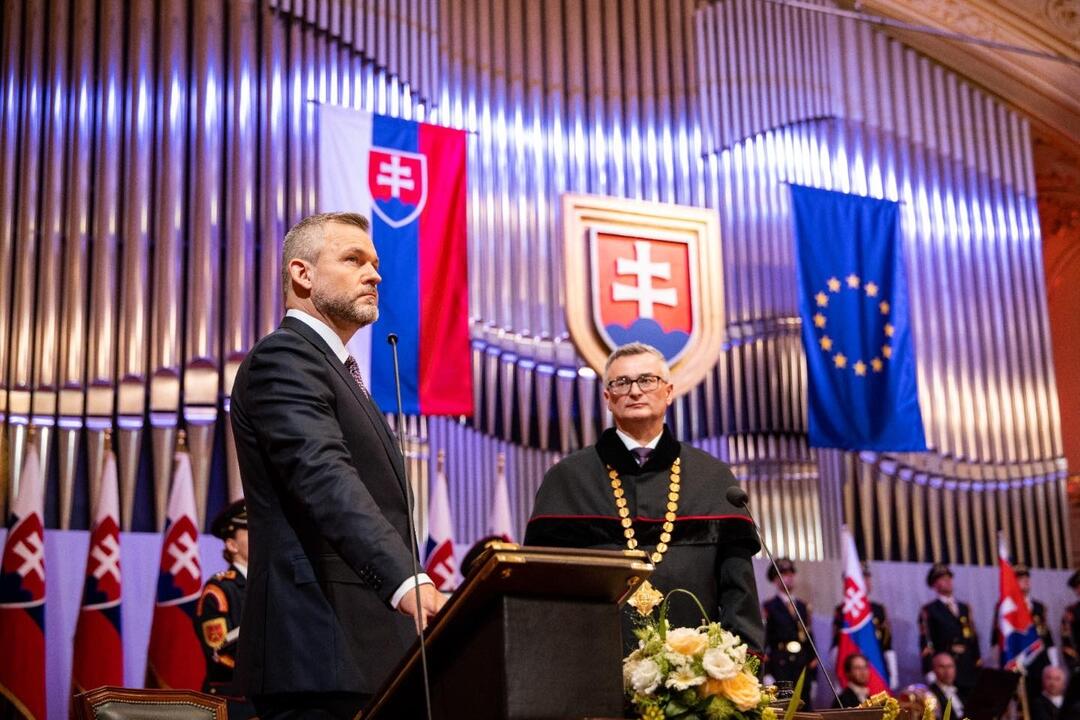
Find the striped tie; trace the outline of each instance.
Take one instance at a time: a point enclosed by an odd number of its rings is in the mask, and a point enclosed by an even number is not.
[[[345,362],[345,366],[349,371],[354,380],[364,396],[370,399],[370,395],[365,385],[356,359],[350,355]]]

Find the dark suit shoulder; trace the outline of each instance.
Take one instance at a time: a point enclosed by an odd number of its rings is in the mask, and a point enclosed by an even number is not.
[[[305,355],[313,358],[321,358],[332,352],[329,346],[312,330],[310,336],[292,326],[283,325],[259,339],[249,352],[246,359],[249,360],[270,357],[282,352],[297,355]]]

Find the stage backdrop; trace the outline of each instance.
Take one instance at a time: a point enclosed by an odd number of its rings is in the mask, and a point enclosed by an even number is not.
[[[0,509],[13,492],[31,424],[47,475],[46,522],[51,528],[87,527],[107,428],[115,431],[124,529],[149,531],[162,525],[177,429],[187,427],[200,518],[210,517],[241,489],[227,421],[233,376],[253,342],[280,322],[280,242],[289,225],[319,208],[318,107],[338,106],[467,131],[469,296],[474,416],[469,420],[412,416],[408,422],[413,479],[422,498],[432,458],[444,449],[456,539],[467,544],[486,530],[498,453],[504,452],[515,523],[520,531],[543,473],[555,457],[592,441],[606,421],[598,379],[568,340],[559,199],[566,192],[695,205],[720,213],[725,332],[714,373],[675,403],[670,419],[679,434],[729,461],[750,492],[776,548],[802,559],[838,558],[837,527],[845,520],[868,559],[992,563],[995,534],[1005,529],[1018,558],[1038,567],[1066,567],[1069,555],[1063,461],[1027,120],[984,90],[864,23],[756,0],[417,0],[407,3],[190,0],[30,0],[0,3],[0,270],[0,407],[3,418]],[[806,372],[797,307],[789,183],[897,200],[909,281],[919,398],[929,452],[904,454],[812,450],[806,442]]]

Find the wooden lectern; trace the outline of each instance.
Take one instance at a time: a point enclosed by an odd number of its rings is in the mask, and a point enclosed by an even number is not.
[[[477,719],[539,720],[548,718],[619,717],[623,715],[622,656],[620,606],[654,569],[642,551],[573,550],[494,544],[474,563],[476,568],[425,631],[433,719]],[[383,720],[426,717],[419,646],[417,642],[371,705],[361,716],[364,720]]]

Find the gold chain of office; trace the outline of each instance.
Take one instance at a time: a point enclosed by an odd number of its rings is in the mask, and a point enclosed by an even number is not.
[[[680,492],[681,470],[681,458],[675,458],[670,470],[670,480],[667,506],[659,542],[650,556],[651,562],[655,565],[661,562],[668,547],[674,527]],[[628,549],[633,550],[639,546],[636,536],[619,473],[608,464],[607,468],[615,500]]]

